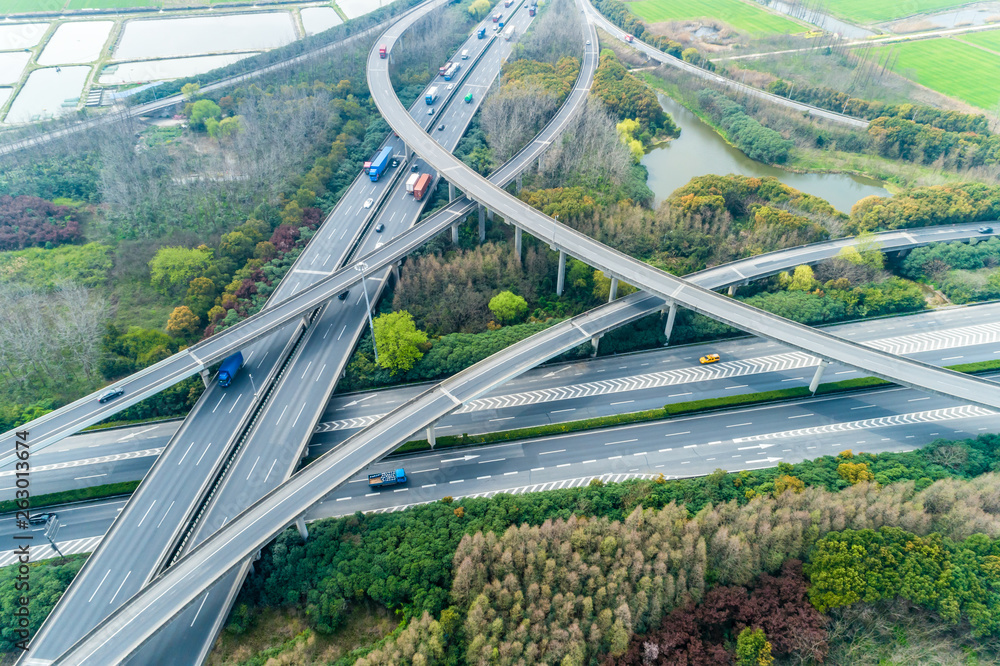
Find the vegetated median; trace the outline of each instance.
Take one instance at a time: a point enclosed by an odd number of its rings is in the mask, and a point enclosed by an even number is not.
[[[477,446],[628,425],[645,423],[706,412],[719,411],[733,408],[798,400],[814,396],[807,387],[799,387],[727,396],[669,404],[661,408],[615,415],[472,435],[444,436],[436,438],[435,449],[470,446]],[[37,508],[80,501],[130,494],[139,486],[139,480],[72,490],[35,496],[32,500],[32,508]],[[892,382],[872,377],[865,377],[820,384],[815,395],[825,395],[891,386]],[[1000,359],[988,361],[947,366],[951,370],[971,374],[1000,370]],[[391,456],[432,450],[427,440],[412,440],[399,447]],[[0,505],[0,513],[12,511],[16,508],[13,501],[2,501]]]

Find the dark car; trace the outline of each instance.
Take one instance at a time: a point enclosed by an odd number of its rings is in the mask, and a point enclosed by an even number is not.
[[[445,125],[444,124],[440,124],[438,127],[439,132],[440,131],[442,131],[445,129]]]
[[[384,224],[380,223],[375,228],[375,232],[377,233],[381,233],[384,229]]]
[[[391,165],[393,168],[398,167],[399,162],[398,161],[397,159],[393,159],[391,162]]]
[[[417,164],[413,164],[411,167],[411,172],[415,172],[413,173],[419,172],[419,165]]]
[[[99,403],[102,404],[106,403],[124,394],[126,389],[119,387],[110,390],[103,394],[99,399]]]
[[[39,513],[37,514],[32,514],[29,518],[29,523],[37,525],[38,524],[46,524],[50,518],[56,518],[58,514],[52,513]]]
[[[344,301],[347,298],[349,294],[349,290],[344,292],[343,292],[338,296],[338,300]]]
[[[983,226],[978,228],[978,232],[984,234],[989,234],[993,233],[993,228],[989,226]]]

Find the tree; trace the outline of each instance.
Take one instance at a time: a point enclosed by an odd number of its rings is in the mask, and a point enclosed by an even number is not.
[[[491,3],[487,0],[476,0],[467,8],[471,16],[477,21],[481,20],[487,16],[491,9]]]
[[[206,129],[206,122],[210,119],[220,120],[222,113],[222,109],[214,101],[207,99],[202,99],[192,104],[189,118],[191,128],[199,130]]]
[[[196,82],[193,82],[182,85],[181,92],[185,99],[189,101],[193,100],[200,93],[200,84]]]
[[[795,269],[787,289],[791,291],[812,291],[816,283],[813,270],[809,265],[799,265]]]
[[[167,295],[178,292],[182,288],[186,286],[196,277],[202,274],[209,267],[212,256],[211,250],[204,246],[198,248],[166,247],[159,249],[149,264],[151,276],[151,282],[158,290]]]
[[[174,337],[184,337],[196,333],[198,329],[199,319],[189,307],[185,306],[178,306],[173,311],[169,317],[166,327],[167,332]]]
[[[488,306],[490,310],[500,323],[516,323],[520,321],[527,312],[528,306],[524,298],[509,291],[502,291],[490,300]]]
[[[767,640],[763,629],[746,627],[738,634],[736,654],[738,666],[769,666],[774,662],[771,653],[771,645]]]
[[[222,236],[219,247],[220,254],[233,259],[237,264],[241,264],[253,255],[256,247],[255,242],[249,237],[241,231],[234,231]]]
[[[210,279],[206,277],[196,277],[190,282],[184,304],[192,310],[198,318],[204,318],[207,314],[209,309],[213,307],[217,293],[215,283]]]
[[[378,351],[378,365],[394,374],[410,370],[423,355],[419,347],[427,342],[427,334],[417,329],[409,312],[400,311],[382,314],[373,321],[376,346]]]

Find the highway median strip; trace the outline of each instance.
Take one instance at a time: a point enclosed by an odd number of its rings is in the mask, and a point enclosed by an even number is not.
[[[436,437],[436,449],[470,446],[479,446],[569,433],[665,420],[675,417],[755,405],[793,401],[812,396],[806,386],[785,389],[734,395],[668,404],[661,408],[617,415],[478,434]],[[130,494],[139,486],[137,481],[88,487],[32,497],[32,509],[50,506]],[[890,386],[891,382],[871,377],[865,377],[820,384],[815,395],[827,395]],[[971,374],[1000,370],[1000,359],[988,361],[947,366],[950,370]],[[432,450],[426,440],[413,440],[398,448],[391,456]],[[16,508],[12,500],[0,502],[0,513],[10,512]]]

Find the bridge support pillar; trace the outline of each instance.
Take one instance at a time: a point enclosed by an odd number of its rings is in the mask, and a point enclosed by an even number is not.
[[[727,292],[730,297],[731,297],[735,296],[737,285],[733,284],[728,287],[728,291]]]
[[[592,348],[591,357],[596,357],[598,353],[600,340],[603,336],[603,333],[595,336],[594,335],[591,339]]]
[[[400,280],[400,262],[394,262],[392,265],[392,273],[395,283],[398,284]]]
[[[619,281],[617,277],[612,277],[611,280],[609,294],[609,303],[615,300],[617,296]]]
[[[456,197],[456,192],[455,187],[453,183],[449,182],[448,184],[449,192],[449,202],[454,200]]]
[[[301,538],[303,542],[307,541],[308,537],[308,530],[303,517],[299,516],[301,517],[297,518],[295,523],[298,530]]]
[[[486,236],[486,209],[480,204],[478,208],[478,224],[479,242],[481,243],[485,242]]]
[[[515,180],[516,188],[515,193],[520,194],[522,187],[522,174],[520,171],[516,176],[516,182]]]
[[[210,375],[208,369],[202,369],[199,374],[204,384],[206,389],[209,388],[210,382]]]
[[[559,262],[557,282],[557,291],[556,289],[557,296],[561,296],[564,290],[566,259],[566,255],[565,251],[559,250]]]
[[[311,323],[310,315],[308,314],[307,314],[302,316],[301,320],[301,324],[304,328],[308,329]]]
[[[668,344],[672,333],[672,329],[676,318],[677,308],[676,302],[670,302],[664,331],[664,335],[666,339],[665,346]]]
[[[428,425],[426,430],[427,436],[427,440],[430,446],[433,451],[436,445],[435,428],[435,423],[433,422]]]
[[[453,244],[457,245],[459,242],[459,227],[458,223],[451,224],[451,239]]]
[[[515,253],[519,261],[521,261],[522,253],[522,240],[523,232],[520,227],[515,227]]]
[[[486,213],[487,218],[491,223],[494,219],[494,214],[493,210],[487,208]]]
[[[810,393],[815,394],[820,382],[825,369],[830,363],[826,361],[821,361],[814,374],[809,386]]]

